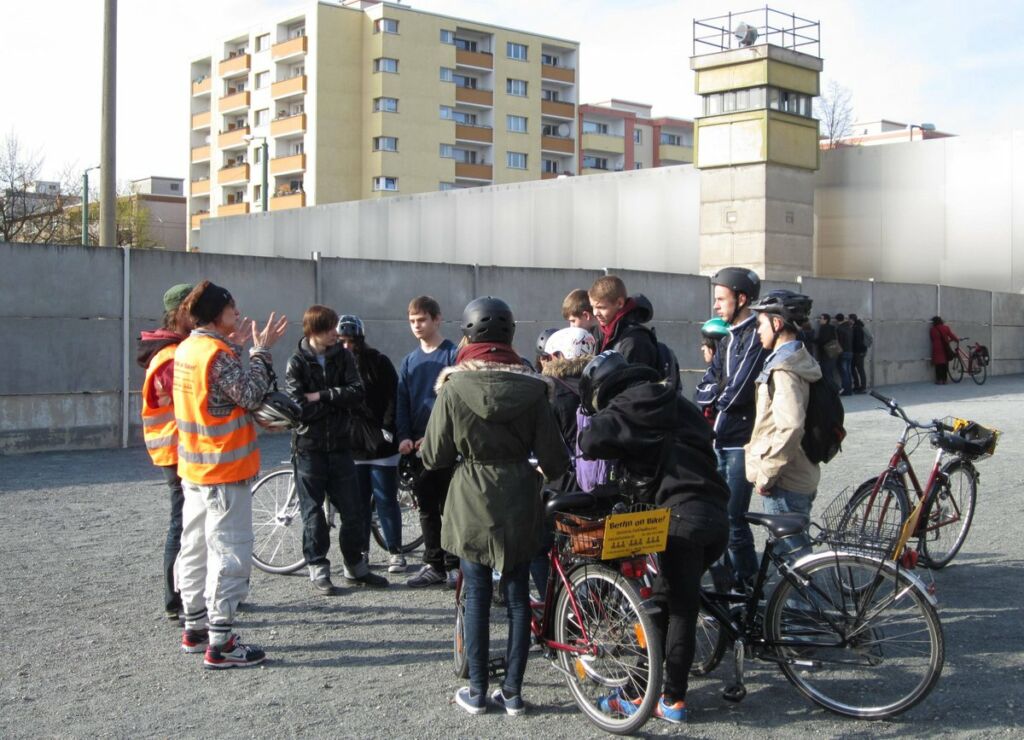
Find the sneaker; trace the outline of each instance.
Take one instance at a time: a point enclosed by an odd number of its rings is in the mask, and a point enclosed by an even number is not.
[[[487,709],[486,698],[484,692],[474,694],[469,687],[463,687],[456,692],[455,699],[456,704],[471,715],[479,715],[485,713]]]
[[[447,576],[444,571],[439,570],[430,565],[424,565],[413,577],[407,580],[407,586],[414,588],[430,586],[446,583]]]
[[[326,595],[332,595],[336,593],[336,588],[328,576],[322,576],[312,581],[312,585],[314,589]]]
[[[388,573],[404,573],[407,569],[407,561],[403,554],[399,553],[393,553],[389,555]]]
[[[165,616],[168,621],[173,622],[179,622],[181,618],[178,609],[167,608],[165,611]]]
[[[525,713],[525,705],[522,698],[519,694],[512,696],[505,696],[503,689],[499,688],[493,692],[491,699],[499,708],[503,708],[508,715],[515,716],[521,715]]]
[[[185,629],[182,636],[181,647],[181,652],[192,654],[205,652],[209,641],[208,636],[208,630],[204,629],[195,630]]]
[[[349,585],[376,588],[388,587],[391,583],[385,578],[372,572],[368,572],[362,576],[355,578],[345,577],[345,582]]]
[[[686,721],[687,717],[687,710],[685,701],[678,701],[671,704],[667,703],[663,694],[659,700],[654,710],[653,715],[658,718],[662,719],[674,724],[680,724]]]
[[[607,714],[617,714],[627,717],[631,716],[637,712],[642,701],[640,698],[634,700],[627,698],[621,689],[616,689],[613,693],[607,696],[599,698],[598,703],[598,708],[603,712]]]
[[[243,644],[236,634],[232,634],[227,643],[221,646],[209,645],[206,650],[204,660],[204,667],[208,669],[224,669],[236,667],[247,667],[261,663],[265,660],[265,652],[257,646],[248,646]]]

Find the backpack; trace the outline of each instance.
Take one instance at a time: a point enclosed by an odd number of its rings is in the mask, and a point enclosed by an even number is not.
[[[865,326],[863,329],[863,344],[866,349],[871,347],[873,343],[873,337]]]
[[[590,417],[583,414],[582,410],[578,408],[576,416],[578,429],[577,440],[575,446],[575,468],[576,482],[580,489],[587,492],[593,491],[597,486],[610,482],[610,462],[603,460],[588,460],[583,457],[578,441],[580,433],[590,426]]]
[[[673,382],[676,386],[678,391],[682,393],[682,385],[680,376],[678,360],[673,350],[664,343],[658,339],[654,327],[644,326],[642,327],[648,331],[656,347],[657,353],[657,364],[654,369],[658,372],[662,380],[668,380]]]
[[[802,448],[811,462],[817,464],[830,462],[841,450],[841,444],[847,433],[843,425],[845,412],[838,390],[824,378],[811,383],[802,443]]]

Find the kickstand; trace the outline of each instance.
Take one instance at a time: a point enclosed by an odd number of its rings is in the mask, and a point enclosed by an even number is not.
[[[743,700],[747,693],[744,683],[743,676],[744,670],[745,648],[743,639],[737,639],[734,644],[734,684],[726,687],[723,692],[723,698],[731,702],[737,703]]]

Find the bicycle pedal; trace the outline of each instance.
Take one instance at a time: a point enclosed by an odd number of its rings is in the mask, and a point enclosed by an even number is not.
[[[725,700],[735,703],[737,703],[743,700],[748,693],[744,685],[734,685],[724,688],[722,695]]]

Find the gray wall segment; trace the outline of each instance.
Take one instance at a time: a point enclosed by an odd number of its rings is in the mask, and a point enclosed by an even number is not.
[[[841,280],[810,277],[802,277],[801,282],[801,289],[813,299],[813,310],[815,315],[826,313],[833,315],[840,313],[847,315],[851,313],[857,314],[859,318],[870,318],[872,310],[871,283],[867,281]]]
[[[57,317],[75,319],[120,318],[122,314],[121,292],[123,256],[120,250],[58,245],[0,244],[0,317]]]
[[[0,455],[58,449],[65,450],[110,448],[120,446],[121,394],[117,392],[29,395],[0,395]]]
[[[991,322],[993,294],[987,291],[939,285],[938,313],[949,324],[964,322],[987,325]]]
[[[84,393],[119,391],[121,387],[122,323],[119,319],[93,319],[37,317],[33,318],[8,318],[0,322],[0,346],[8,348],[0,375],[0,395]],[[30,309],[41,299],[25,307]]]

